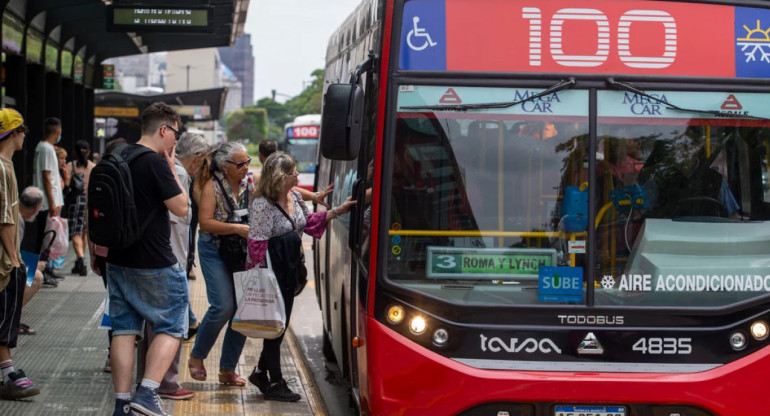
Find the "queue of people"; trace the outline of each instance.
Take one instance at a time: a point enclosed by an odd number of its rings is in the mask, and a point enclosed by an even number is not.
[[[104,369],[112,373],[116,396],[114,414],[165,415],[159,398],[178,400],[194,398],[194,392],[182,388],[178,381],[182,340],[195,338],[188,364],[191,376],[198,381],[208,379],[203,361],[210,353],[222,329],[226,326],[218,372],[220,385],[242,387],[249,381],[258,387],[266,400],[297,401],[301,396],[290,390],[281,373],[280,347],[284,336],[264,342],[260,358],[248,380],[235,372],[246,338],[230,326],[237,307],[232,274],[253,267],[267,267],[264,258],[270,253],[284,298],[288,325],[297,278],[285,270],[297,270],[302,257],[301,233],[320,238],[328,222],[350,211],[354,201],[348,201],[323,213],[310,214],[302,200],[313,201],[329,208],[325,201],[333,190],[331,186],[317,193],[297,189],[296,160],[278,151],[274,141],[262,141],[259,157],[264,167],[261,176],[249,173],[250,158],[242,144],[228,142],[212,148],[200,134],[181,133],[181,118],[171,106],[155,102],[142,113],[142,137],[136,144],[109,143],[102,158],[107,164],[115,152],[129,161],[137,219],[142,219],[139,237],[124,247],[101,246],[89,240],[89,217],[88,186],[91,175],[101,167],[89,160],[90,151],[87,141],[77,141],[73,161],[60,163],[55,146],[61,136],[61,123],[53,118],[46,120],[44,140],[37,144],[35,155],[35,185],[19,195],[11,161],[12,154],[23,147],[25,128],[21,114],[9,109],[0,110],[0,184],[4,197],[0,199],[0,233],[4,250],[0,254],[0,289],[13,296],[0,296],[0,314],[11,319],[0,319],[0,399],[19,399],[40,393],[38,387],[12,362],[10,353],[21,330],[21,308],[41,285],[55,284],[59,277],[44,252],[36,265],[24,265],[19,249],[41,253],[47,217],[66,215],[75,256],[72,274],[87,275],[87,263],[103,280],[108,293],[110,325],[108,357]],[[190,306],[188,278],[196,248],[210,306],[199,323]],[[27,279],[26,267],[35,267],[34,279]],[[282,252],[273,254],[273,241]],[[135,358],[138,362],[136,378],[133,371]],[[27,222],[23,234],[19,226]],[[87,246],[90,262],[85,260]]]

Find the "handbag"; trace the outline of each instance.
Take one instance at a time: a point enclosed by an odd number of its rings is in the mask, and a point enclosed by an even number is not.
[[[49,258],[57,258],[66,255],[69,246],[68,237],[68,231],[67,220],[58,216],[49,216],[46,220],[46,224],[43,242],[43,247],[50,245]]]
[[[307,284],[307,274],[308,274],[305,262],[304,250],[300,247],[300,260],[297,266],[297,281],[295,286],[294,295],[295,297],[299,295]],[[286,213],[280,205],[276,203],[275,205],[277,208],[291,223],[294,231],[298,230],[297,229],[296,225],[292,218]]]
[[[282,335],[286,327],[286,312],[283,297],[272,266],[269,253],[266,253],[267,268],[255,267],[246,271],[238,272],[233,274],[237,305],[237,309],[231,323],[231,328],[247,337],[255,338],[274,339]]]
[[[218,251],[221,258],[230,273],[240,272],[244,271],[247,257],[247,248],[246,239],[236,234],[224,235],[219,236],[219,246]],[[240,224],[248,223],[248,217],[244,218],[237,218],[235,212],[235,208],[232,202],[228,196],[222,183],[218,177],[214,176],[213,178],[217,183],[222,191],[222,194],[227,203],[228,213],[228,217],[226,222]],[[246,193],[246,206],[248,206],[248,190]]]

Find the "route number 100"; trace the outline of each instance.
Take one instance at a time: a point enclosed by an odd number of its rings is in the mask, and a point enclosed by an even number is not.
[[[606,15],[601,10],[585,8],[565,8],[558,11],[551,17],[549,35],[551,56],[557,64],[569,67],[594,67],[602,65],[608,59],[611,44],[610,33],[610,23]],[[629,10],[620,17],[617,26],[618,37],[617,42],[617,50],[621,62],[630,68],[666,68],[675,61],[677,49],[677,28],[675,20],[668,12],[656,10]],[[594,21],[598,29],[598,48],[594,55],[567,55],[563,49],[563,23],[570,20],[581,21]],[[630,45],[630,29],[633,22],[656,22],[661,23],[665,32],[665,44],[662,56],[632,56]],[[529,65],[534,66],[541,66],[543,38],[543,21],[540,9],[535,7],[523,7],[522,16],[529,21]],[[575,37],[582,37],[585,33],[576,33]]]

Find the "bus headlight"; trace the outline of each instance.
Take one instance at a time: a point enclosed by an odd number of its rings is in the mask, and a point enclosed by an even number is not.
[[[409,324],[410,330],[414,335],[422,335],[427,329],[427,322],[423,317],[419,316],[415,316],[415,317],[411,319]]]
[[[767,338],[770,332],[770,328],[769,328],[767,323],[763,321],[755,321],[751,326],[751,334],[755,339],[759,341],[763,340]]]
[[[449,335],[448,331],[443,328],[439,328],[433,332],[433,342],[435,346],[441,347],[445,346],[449,339]]]
[[[746,335],[740,331],[736,331],[731,333],[729,339],[730,344],[733,349],[737,351],[743,350],[746,347],[747,343]]]
[[[393,305],[388,308],[387,315],[387,320],[390,324],[394,325],[398,325],[403,321],[405,316],[405,312],[403,307],[399,305]]]

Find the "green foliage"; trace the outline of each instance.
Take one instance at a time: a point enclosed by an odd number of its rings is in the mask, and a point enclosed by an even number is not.
[[[319,114],[321,111],[323,89],[324,71],[319,68],[311,73],[313,80],[299,95],[287,101],[285,105],[294,116],[309,114]]]
[[[249,106],[234,111],[227,115],[225,124],[229,140],[242,140],[246,139],[248,142],[257,144],[267,136],[267,128],[268,112],[263,108],[259,108],[255,106]]]
[[[320,114],[321,108],[323,89],[324,72],[321,68],[310,73],[314,80],[297,96],[292,98],[283,104],[279,103],[268,97],[263,97],[257,101],[256,107],[264,110],[267,114],[268,124],[266,136],[271,140],[282,141],[284,133],[284,126],[298,116],[308,114]]]

